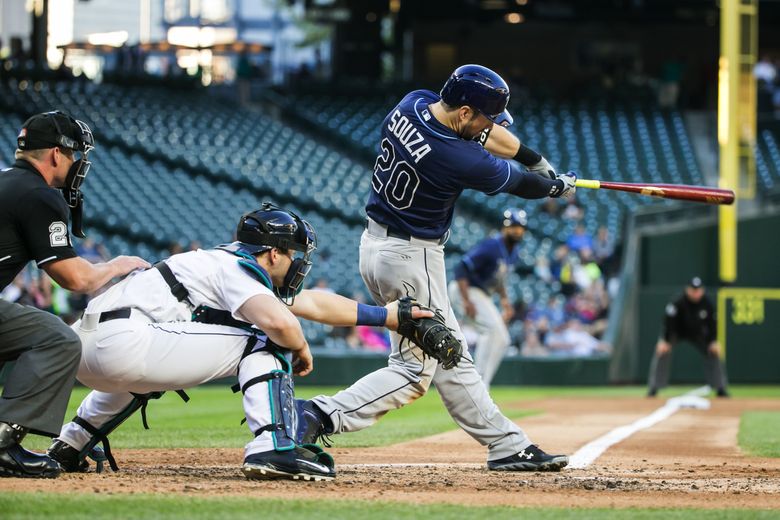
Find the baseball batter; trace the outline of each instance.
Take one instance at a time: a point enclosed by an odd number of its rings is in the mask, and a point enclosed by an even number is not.
[[[366,208],[368,222],[360,243],[360,272],[375,301],[382,304],[409,294],[424,305],[441,310],[448,325],[466,346],[449,301],[445,276],[444,245],[447,240],[456,200],[466,188],[490,194],[507,193],[526,198],[571,196],[576,188],[574,174],[558,175],[542,156],[524,145],[502,126],[513,122],[506,109],[510,90],[500,75],[480,65],[465,65],[455,70],[439,94],[421,89],[407,94],[383,121],[380,153],[376,160],[370,196]],[[493,470],[559,470],[569,462],[565,455],[549,455],[532,443],[518,426],[504,416],[495,405],[468,355],[453,370],[443,370],[434,359],[422,357],[420,349],[394,335],[388,366],[372,373],[332,397],[321,395],[308,402],[296,402],[300,418],[299,438],[308,441],[320,434],[358,431],[373,424],[386,413],[422,396],[433,381],[449,413],[458,425],[489,450],[488,467]],[[513,158],[533,171],[522,172],[505,159]]]
[[[528,224],[526,212],[515,209],[506,209],[502,219],[502,228],[500,232],[481,241],[465,254],[455,267],[455,279],[449,283],[449,295],[457,316],[462,320],[470,322],[477,330],[478,334],[474,364],[488,390],[492,380],[510,344],[510,335],[506,324],[513,316],[514,310],[506,291],[506,277],[518,258],[518,245],[524,234]],[[492,299],[493,292],[498,293],[502,309],[499,311]]]
[[[397,302],[384,307],[365,306],[332,293],[300,290],[312,264],[310,258],[317,240],[312,226],[292,213],[269,204],[242,217],[238,226],[236,242],[215,248],[177,254],[149,269],[132,275],[90,302],[82,319],[73,325],[84,346],[77,379],[94,390],[81,402],[75,419],[64,426],[48,452],[67,471],[85,471],[96,444],[102,440],[109,463],[116,469],[106,438],[128,417],[163,392],[191,387],[219,378],[238,375],[247,423],[255,438],[246,445],[243,472],[250,479],[284,478],[327,481],[335,476],[333,460],[316,445],[299,446],[294,439],[295,423],[292,374],[307,375],[313,368],[312,356],[296,316],[336,326],[364,324],[397,326]],[[433,315],[417,310],[416,316]]]

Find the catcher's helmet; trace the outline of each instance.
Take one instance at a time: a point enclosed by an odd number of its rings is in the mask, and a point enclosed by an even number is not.
[[[237,241],[241,243],[242,248],[251,254],[255,254],[274,247],[286,250],[292,250],[309,253],[316,248],[316,234],[311,225],[292,212],[287,211],[270,203],[263,203],[261,209],[244,214],[239,221],[236,233]]]
[[[523,210],[511,208],[504,211],[503,216],[502,223],[503,227],[520,226],[524,228],[528,228],[528,221],[526,212]]]
[[[468,64],[457,68],[446,82],[440,93],[442,100],[448,105],[455,107],[467,105],[478,111],[495,123],[504,126],[509,126],[514,122],[510,113],[506,110],[510,95],[508,86],[501,76],[484,66],[473,64]]]
[[[311,225],[292,212],[280,208],[270,203],[263,203],[261,209],[244,214],[240,219],[237,230],[237,250],[232,251],[239,256],[244,256],[249,263],[240,260],[239,264],[250,272],[256,272],[260,269],[250,256],[275,248],[294,251],[300,254],[295,255],[281,286],[274,287],[277,296],[288,305],[292,305],[297,294],[302,290],[304,280],[312,268],[311,254],[316,248],[316,233]]]

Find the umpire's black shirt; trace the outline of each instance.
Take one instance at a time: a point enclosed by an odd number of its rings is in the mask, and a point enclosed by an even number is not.
[[[47,185],[46,181],[33,165],[24,160],[17,160],[11,168],[0,170],[0,290],[4,289],[24,267],[30,260],[34,260],[39,267],[48,262],[77,256],[72,246],[68,229],[69,209],[60,191]]]
[[[672,342],[684,339],[699,344],[708,344],[716,339],[716,330],[715,311],[709,299],[704,295],[698,303],[691,302],[684,293],[681,297],[666,305],[663,336],[666,341]]]

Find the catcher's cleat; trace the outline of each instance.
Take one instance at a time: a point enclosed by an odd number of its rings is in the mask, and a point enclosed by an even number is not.
[[[514,455],[493,461],[488,461],[488,469],[498,471],[559,471],[569,463],[568,457],[564,455],[551,455],[546,453],[535,445],[530,445]]]
[[[300,399],[295,399],[295,407],[297,416],[296,443],[301,444],[316,444],[320,442],[327,447],[332,447],[328,435],[333,433],[332,428],[332,422],[312,401]]]
[[[292,450],[282,451],[275,450],[249,455],[245,458],[242,471],[248,480],[268,480],[283,479],[313,481],[324,481],[331,480],[336,476],[335,465],[332,457],[317,446],[311,445],[297,446]]]
[[[80,452],[68,444],[56,438],[46,452],[51,458],[58,462],[65,472],[77,472],[84,473],[89,471],[90,464],[86,459],[87,456],[96,462],[96,473],[103,473],[104,464],[107,460],[104,450],[95,445],[86,455],[82,456]]]
[[[61,468],[59,464],[48,456],[25,450],[19,443],[27,433],[27,429],[14,424],[0,422],[0,477],[37,478],[57,478],[61,472]]]

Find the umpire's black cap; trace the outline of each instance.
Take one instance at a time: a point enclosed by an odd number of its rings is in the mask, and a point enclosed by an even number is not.
[[[699,288],[703,287],[703,283],[701,278],[699,276],[695,276],[690,279],[690,280],[687,285],[692,288]]]
[[[76,120],[64,112],[58,111],[52,111],[34,115],[25,121],[17,138],[17,145],[20,150],[33,150],[60,147],[83,152],[88,147],[94,146],[92,134],[88,126],[84,123]]]

